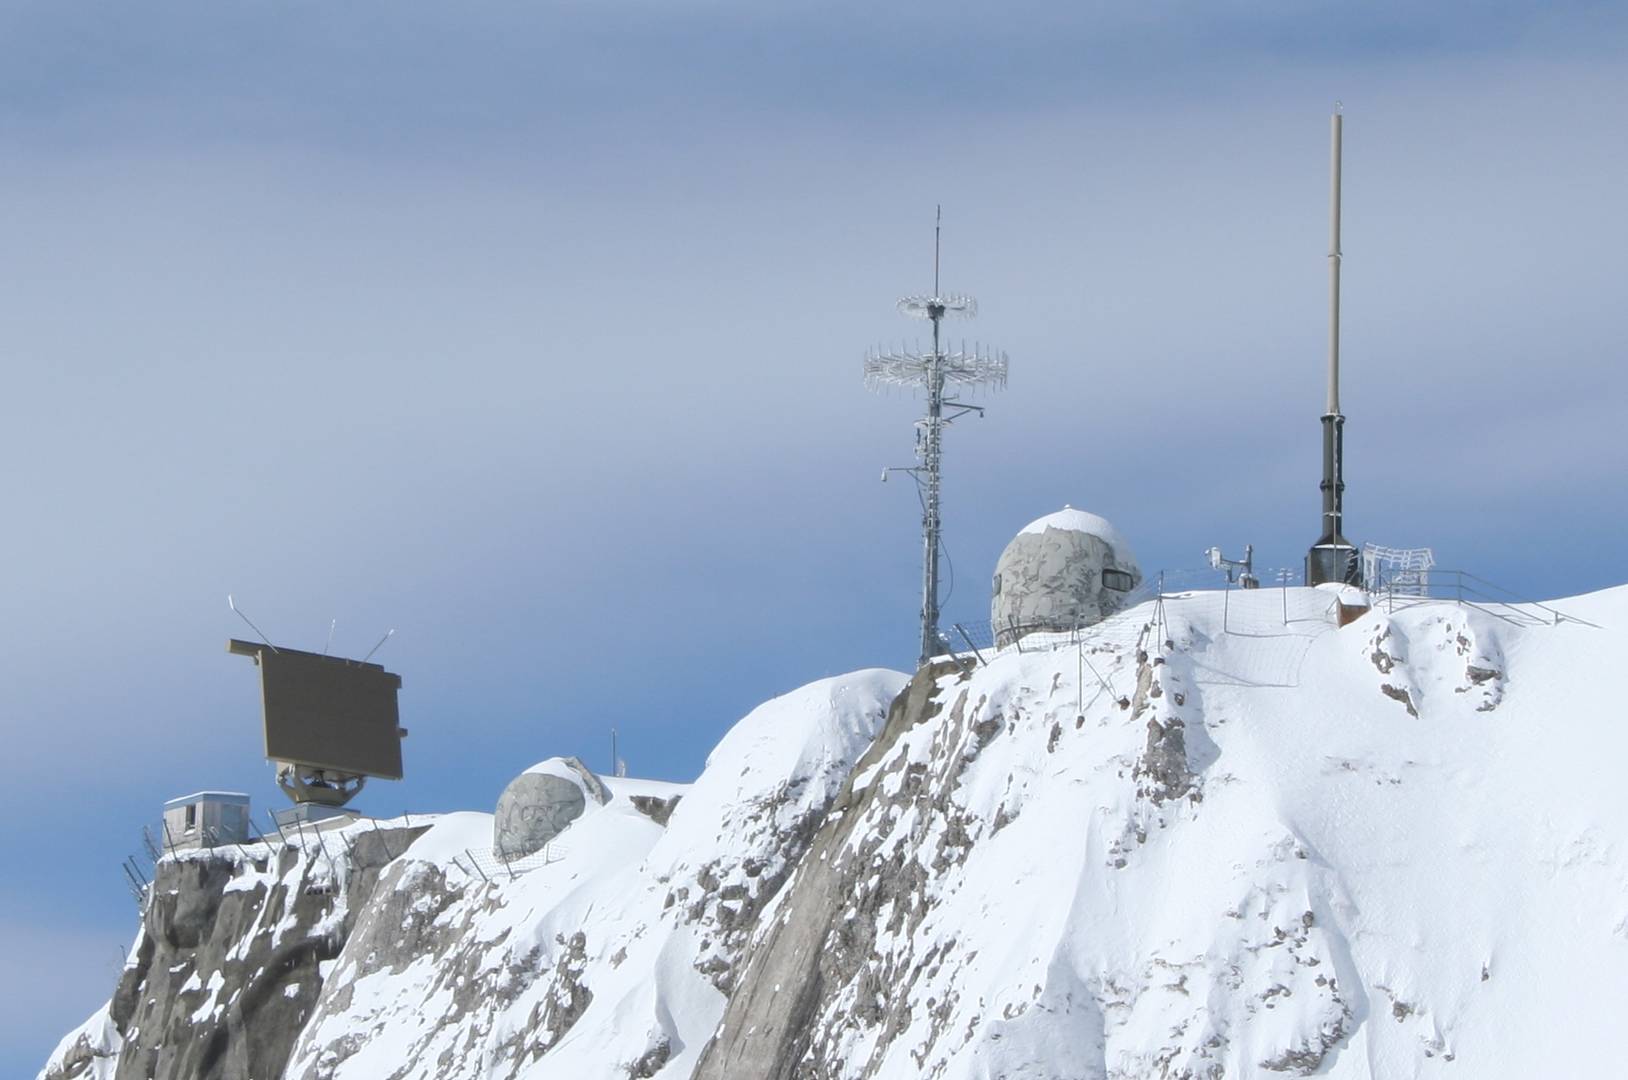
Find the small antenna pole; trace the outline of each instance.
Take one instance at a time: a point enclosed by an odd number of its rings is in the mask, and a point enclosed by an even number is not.
[[[233,597],[230,593],[228,599],[229,608],[243,620],[261,639],[274,653],[280,652],[270,641],[268,637],[241,610],[236,607]]]
[[[395,632],[394,627],[387,632],[370,651],[363,657],[361,662],[365,663],[392,637]]]
[[[940,288],[941,223],[942,215],[942,207],[939,203],[935,209],[935,241],[934,264],[934,296],[938,295]]]
[[[327,656],[331,649],[332,641],[336,627],[337,619],[331,619],[330,628],[322,655]]]

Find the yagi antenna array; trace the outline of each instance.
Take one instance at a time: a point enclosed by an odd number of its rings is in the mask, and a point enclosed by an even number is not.
[[[939,609],[938,565],[941,547],[942,432],[951,422],[972,412],[982,415],[985,409],[945,395],[946,389],[1005,388],[1009,360],[1004,352],[975,343],[969,350],[964,343],[957,349],[947,349],[941,342],[941,323],[948,316],[973,317],[978,305],[969,296],[942,293],[939,286],[941,207],[935,221],[934,285],[932,294],[905,297],[898,302],[898,310],[906,316],[930,320],[932,327],[931,349],[873,349],[865,356],[863,372],[867,388],[874,390],[897,387],[926,390],[928,415],[917,421],[916,466],[884,469],[882,480],[895,471],[911,474],[917,482],[923,506],[923,567],[920,663],[924,665],[943,650],[938,633]]]
[[[1008,360],[1005,353],[975,343],[969,351],[963,342],[961,349],[936,353],[945,385],[974,388],[985,386],[998,390],[1006,385]],[[917,350],[877,350],[866,355],[864,373],[867,388],[875,390],[887,387],[924,388],[930,383],[930,368],[934,354]]]

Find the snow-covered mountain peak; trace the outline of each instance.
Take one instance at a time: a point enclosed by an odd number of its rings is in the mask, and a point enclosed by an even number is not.
[[[45,1076],[493,1077],[1209,1077],[1290,1074],[1344,1077],[1596,1075],[1598,1044],[1542,1033],[1609,1031],[1628,994],[1628,852],[1615,775],[1628,743],[1611,703],[1613,662],[1628,642],[1628,588],[1558,603],[1579,621],[1547,625],[1448,603],[1372,611],[1338,629],[1333,595],[1311,588],[1166,596],[1074,636],[1043,637],[916,675],[871,670],[811,684],[752,711],[721,741],[691,786],[602,777],[607,793],[521,869],[491,863],[492,816],[474,813],[363,825],[286,843],[164,860],[128,972],[108,1008],[63,1043]]]

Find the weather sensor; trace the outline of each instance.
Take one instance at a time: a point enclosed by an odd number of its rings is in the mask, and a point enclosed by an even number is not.
[[[1235,581],[1245,589],[1259,588],[1259,580],[1253,572],[1253,546],[1246,544],[1244,557],[1240,559],[1228,559],[1219,547],[1210,547],[1205,553],[1212,570],[1225,571],[1229,585]]]
[[[1008,364],[1006,353],[976,344],[948,349],[942,341],[941,322],[948,316],[972,317],[976,312],[976,302],[968,296],[941,293],[939,280],[941,223],[941,207],[935,222],[934,284],[931,295],[903,297],[897,304],[902,315],[930,320],[932,333],[931,348],[873,349],[864,360],[864,379],[869,390],[900,387],[926,391],[927,415],[916,422],[916,466],[884,469],[882,480],[891,472],[909,473],[916,481],[922,507],[923,555],[921,622],[921,665],[943,651],[939,635],[939,560],[942,548],[941,520],[942,437],[945,426],[970,413],[983,414],[984,408],[946,395],[946,389],[1004,388]]]

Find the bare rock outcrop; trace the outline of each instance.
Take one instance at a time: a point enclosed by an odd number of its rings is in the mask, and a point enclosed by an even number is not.
[[[117,1058],[114,1080],[251,1080],[281,1076],[291,1049],[322,988],[322,965],[339,954],[353,921],[351,912],[365,905],[382,867],[409,845],[418,830],[396,829],[376,831],[348,844],[333,836],[305,843],[270,843],[185,853],[160,860],[147,897],[140,937],[106,1009],[106,1036],[100,1056],[87,1038],[83,1051],[70,1054],[44,1073],[44,1080],[71,1080],[86,1073],[97,1056]]]

